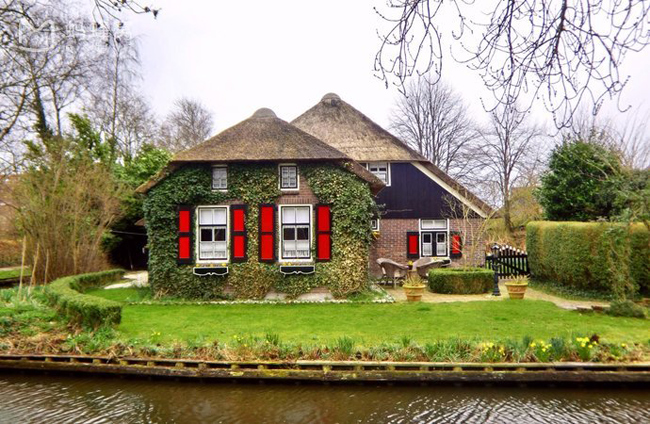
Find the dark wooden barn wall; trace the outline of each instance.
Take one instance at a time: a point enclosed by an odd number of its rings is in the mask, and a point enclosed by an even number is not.
[[[391,186],[385,188],[377,195],[377,202],[382,211],[381,218],[387,219],[428,218],[453,218],[449,206],[449,198],[456,205],[460,204],[451,194],[410,163],[391,163]]]

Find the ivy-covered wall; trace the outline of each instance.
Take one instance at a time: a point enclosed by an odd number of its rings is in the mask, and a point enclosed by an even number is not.
[[[277,164],[264,164],[242,164],[228,165],[228,192],[219,192],[211,190],[211,167],[207,165],[189,165],[178,169],[149,191],[143,206],[147,225],[149,251],[149,280],[155,296],[162,297],[168,296],[192,299],[215,299],[223,297],[223,290],[226,284],[232,287],[237,298],[259,299],[263,297],[271,288],[294,297],[320,286],[328,287],[336,297],[343,297],[365,289],[368,279],[368,251],[371,239],[370,219],[376,207],[367,183],[352,173],[336,165],[299,164],[299,170],[320,202],[331,205],[332,219],[332,260],[316,264],[315,274],[285,276],[279,272],[279,264],[258,263],[258,204],[275,203],[281,194],[278,188]],[[177,250],[177,205],[217,205],[230,203],[248,204],[246,226],[248,234],[248,262],[229,264],[229,273],[226,277],[192,275],[192,265],[178,265],[176,260]]]

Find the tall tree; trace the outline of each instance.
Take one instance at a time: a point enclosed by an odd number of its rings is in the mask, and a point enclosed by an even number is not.
[[[542,132],[537,126],[526,123],[527,113],[518,111],[515,107],[503,106],[491,113],[490,125],[481,132],[481,141],[474,151],[478,166],[483,171],[475,176],[484,183],[491,185],[495,190],[502,204],[502,212],[505,228],[510,234],[514,230],[512,222],[511,202],[513,189],[525,178],[530,178],[531,168],[539,161],[536,152],[541,140]]]
[[[213,117],[211,112],[199,101],[187,98],[181,98],[175,101],[173,109],[164,120],[161,131],[160,145],[171,152],[176,152],[187,149],[207,139],[211,134],[213,127]]]
[[[626,54],[643,50],[650,42],[650,33],[647,29],[650,13],[650,0],[615,1],[603,0],[496,0],[485,2],[466,0],[388,0],[385,7],[377,11],[389,24],[381,36],[382,42],[375,60],[375,68],[380,78],[387,82],[393,77],[401,88],[412,74],[442,73],[443,57],[447,52],[459,62],[478,72],[493,96],[495,104],[512,105],[525,102],[528,108],[539,98],[551,113],[558,128],[570,125],[572,115],[583,99],[592,102],[596,108],[608,97],[619,97],[628,78],[620,70]]]
[[[477,137],[476,128],[467,111],[467,106],[460,95],[454,91],[449,85],[443,83],[433,84],[429,77],[421,77],[407,85],[405,92],[398,100],[396,107],[391,119],[391,127],[398,136],[448,174],[457,179],[463,180],[472,169],[473,162],[469,153],[471,144]]]

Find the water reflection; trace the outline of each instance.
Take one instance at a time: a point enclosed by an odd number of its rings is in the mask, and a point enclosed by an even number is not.
[[[110,378],[87,379],[72,377],[9,374],[0,376],[0,423],[32,422],[62,423],[141,422],[314,423],[384,422],[401,423],[439,423],[460,422],[467,423],[500,422],[536,423],[650,422],[650,391],[632,390],[524,388],[343,386],[207,383],[133,380]]]

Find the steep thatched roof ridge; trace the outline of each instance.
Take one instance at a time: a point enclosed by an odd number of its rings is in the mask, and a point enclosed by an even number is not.
[[[333,93],[327,93],[320,102],[290,123],[324,141],[359,162],[387,161],[400,162],[418,162],[439,180],[470,202],[485,215],[490,215],[493,211],[490,206],[440,169],[423,156],[412,149],[396,137]]]
[[[179,153],[173,157],[171,163],[190,162],[236,162],[298,160],[349,160],[350,158],[342,152],[313,136],[278,118],[272,110],[264,108],[258,110],[254,115],[194,147]]]
[[[400,140],[359,111],[344,101],[337,94],[329,93],[324,96],[320,102],[291,122],[295,126],[319,138],[359,162],[378,161],[426,161],[427,159],[406,145]]]
[[[327,161],[343,167],[368,183],[373,193],[377,194],[385,185],[382,181],[342,152],[313,136],[278,118],[272,110],[263,107],[249,118],[190,149],[181,152],[174,156],[168,165],[149,180],[136,189],[137,193],[146,193],[178,168],[187,163],[274,162],[314,162]]]

